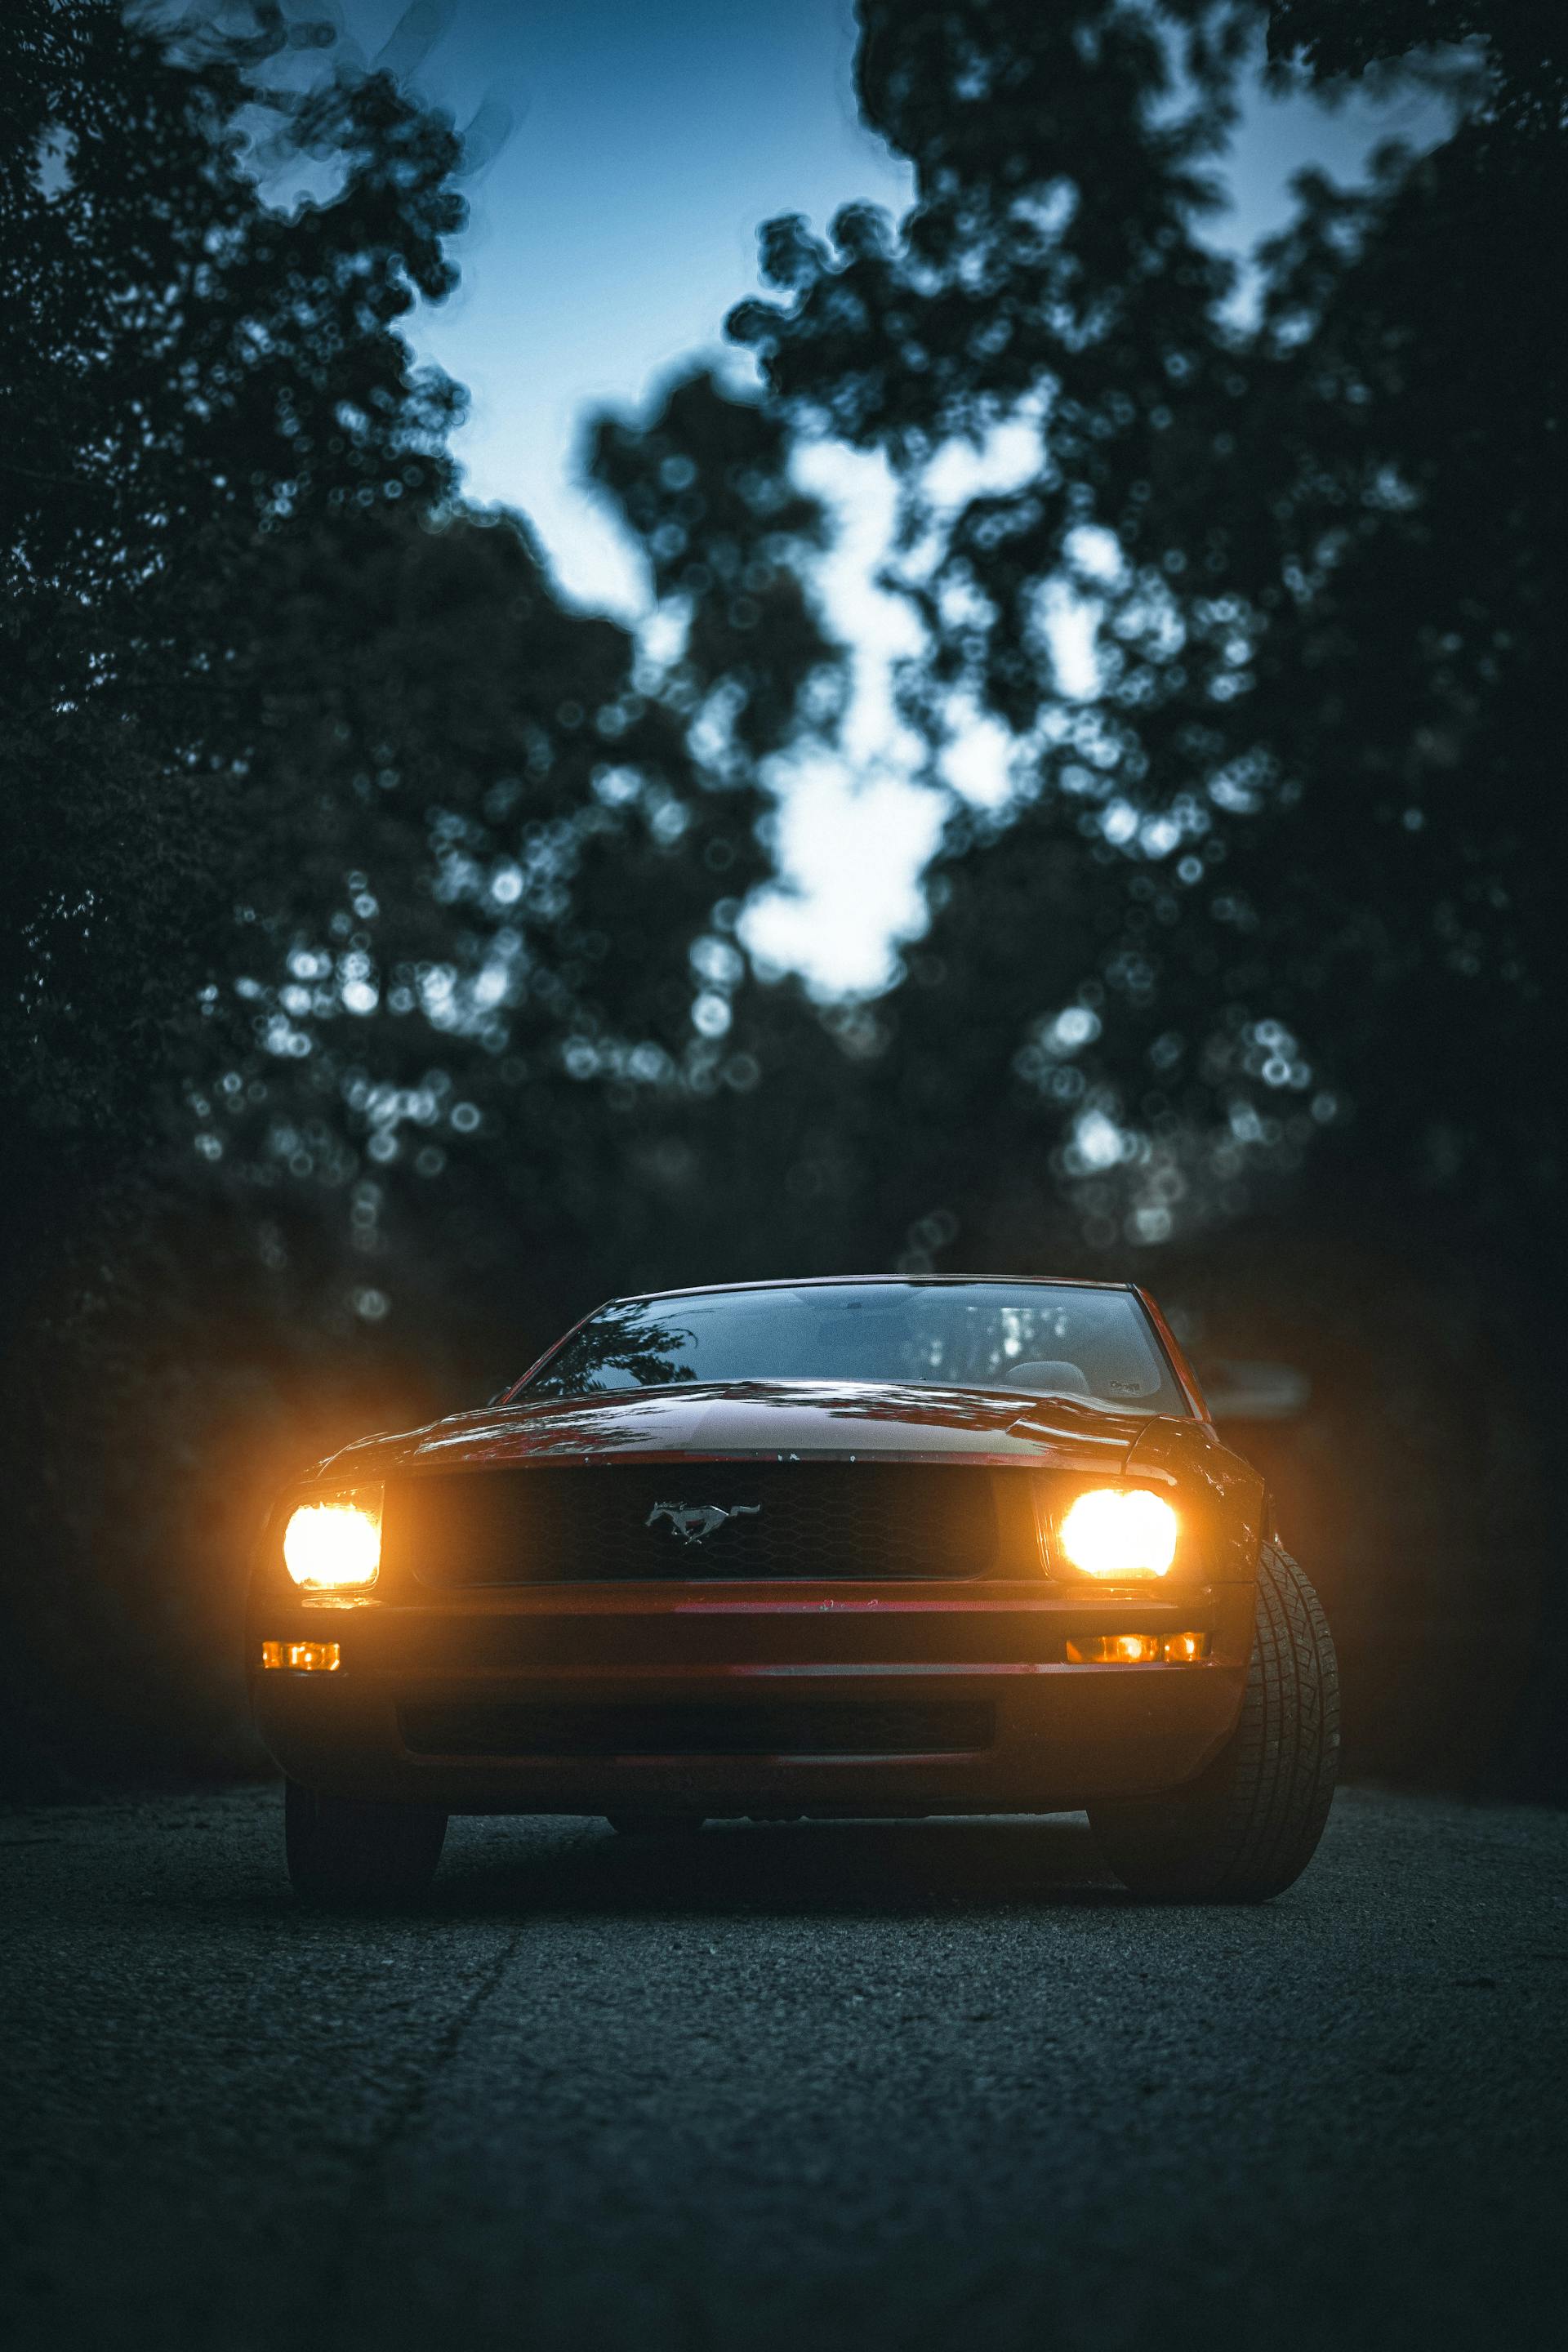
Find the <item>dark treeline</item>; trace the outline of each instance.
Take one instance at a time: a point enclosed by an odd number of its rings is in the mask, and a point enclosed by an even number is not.
[[[6,1769],[37,1786],[247,1764],[236,1632],[247,1541],[269,1485],[345,1435],[472,1402],[606,1292],[696,1278],[895,1265],[1134,1273],[1183,1313],[1201,1358],[1282,1358],[1313,1382],[1300,1425],[1252,1433],[1350,1653],[1352,1758],[1475,1785],[1554,1786],[1550,1695],[1525,1669],[1557,1622],[1551,1444],[1561,1413],[1563,810],[1548,681],[1561,634],[1563,58],[1555,12],[1525,0],[1059,0],[859,1],[862,113],[916,171],[912,213],[767,226],[769,296],[729,322],[763,368],[756,396],[687,373],[644,417],[598,419],[584,444],[592,478],[644,553],[661,625],[646,637],[563,600],[523,518],[467,505],[447,449],[462,392],[410,362],[406,314],[450,288],[474,144],[386,72],[355,66],[306,13],[15,0],[1,31],[0,284],[9,426],[0,461],[6,666],[0,847],[6,1523],[0,1619]],[[881,996],[825,1006],[751,966],[742,909],[768,877],[777,763],[835,740],[849,676],[811,588],[832,521],[797,484],[795,452],[824,435],[887,458],[901,499],[887,574],[920,625],[900,689],[939,790],[948,748],[981,718],[1006,730],[1012,793],[985,812],[956,797],[926,883],[931,923]],[[1364,74],[1440,91],[1452,128],[1429,152],[1388,150],[1353,188],[1306,175],[1289,224],[1241,274],[1205,239],[1238,91],[1265,43],[1272,74],[1324,100]],[[934,461],[1005,426],[1038,441],[1016,487],[951,502]],[[1062,676],[1063,626],[1095,632],[1097,681]]]

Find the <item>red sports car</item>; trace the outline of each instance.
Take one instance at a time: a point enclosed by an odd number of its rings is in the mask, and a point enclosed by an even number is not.
[[[494,1404],[339,1452],[279,1499],[261,1542],[248,1608],[248,1663],[259,1732],[285,1772],[288,1863],[297,1889],[315,1900],[384,1900],[416,1893],[433,1875],[450,1812],[601,1813],[626,1833],[689,1832],[708,1820],[1086,1811],[1110,1864],[1138,1894],[1255,1901],[1288,1887],[1313,1854],[1331,1795],[1338,1738],[1335,1659],[1317,1596],[1276,1537],[1263,1480],[1217,1437],[1195,1380],[1152,1298],[1133,1286],[1059,1280],[900,1276],[773,1282],[617,1298],[580,1322]]]

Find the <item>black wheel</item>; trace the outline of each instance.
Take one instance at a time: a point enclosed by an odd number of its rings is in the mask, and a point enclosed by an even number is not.
[[[1197,1780],[1185,1788],[1151,1798],[1103,1801],[1089,1808],[1091,1827],[1106,1858],[1131,1892],[1167,1899],[1253,1902],[1266,1900],[1289,1886],[1310,1861],[1325,1825],[1334,1785],[1339,1743],[1338,1673],[1331,1638],[1317,1595],[1293,1559],[1267,1544],[1260,1556],[1255,1641],[1240,1719],[1230,1742]]]
[[[651,1836],[679,1836],[699,1832],[704,1825],[704,1815],[686,1813],[662,1813],[652,1811],[626,1811],[606,1816],[609,1824],[618,1834],[630,1837]]]
[[[295,1891],[306,1901],[323,1906],[375,1906],[415,1898],[427,1890],[436,1871],[447,1827],[447,1813],[414,1804],[364,1802],[319,1795],[289,1779],[285,1789],[285,1832],[288,1869]]]

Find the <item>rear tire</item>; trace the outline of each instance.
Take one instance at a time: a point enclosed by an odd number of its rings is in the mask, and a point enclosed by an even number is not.
[[[1255,1639],[1240,1719],[1226,1748],[1191,1786],[1155,1797],[1102,1801],[1089,1807],[1091,1828],[1107,1860],[1131,1893],[1168,1900],[1259,1903],[1281,1893],[1303,1872],[1321,1837],[1333,1791],[1339,1747],[1339,1678],[1331,1639],[1318,1597],[1293,1558],[1267,1543],[1260,1551]]]
[[[297,1894],[307,1903],[323,1906],[365,1907],[413,1900],[426,1892],[436,1873],[447,1827],[447,1814],[424,1806],[346,1800],[320,1795],[289,1779],[285,1787],[285,1839],[289,1875]]]
[[[626,1811],[605,1817],[616,1834],[627,1837],[679,1836],[696,1833],[703,1828],[705,1816],[685,1813],[668,1814],[650,1811]]]

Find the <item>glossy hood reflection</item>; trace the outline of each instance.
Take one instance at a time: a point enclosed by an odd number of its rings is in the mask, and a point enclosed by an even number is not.
[[[777,1459],[794,1455],[1004,1463],[1115,1475],[1152,1424],[1148,1414],[1118,1412],[1082,1400],[997,1391],[868,1382],[778,1381],[683,1385],[528,1402],[461,1413],[414,1432],[364,1440],[319,1465],[317,1475],[335,1480],[397,1470],[416,1472],[656,1457]]]

